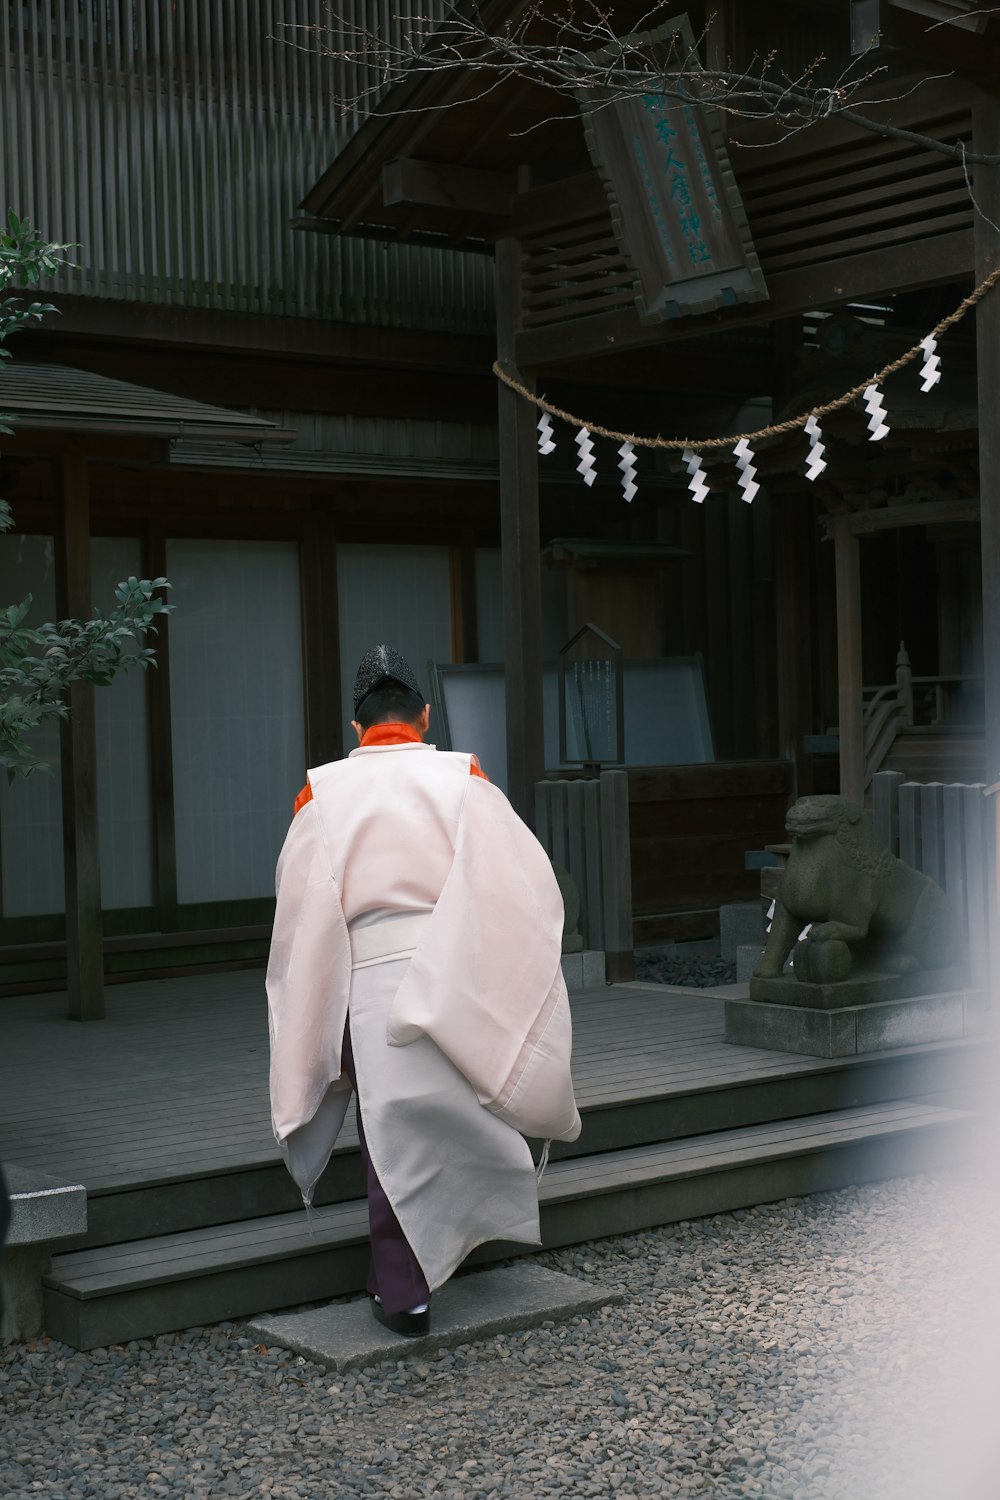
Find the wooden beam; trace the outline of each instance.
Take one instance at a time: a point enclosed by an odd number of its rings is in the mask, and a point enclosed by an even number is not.
[[[867,535],[921,525],[948,524],[958,522],[977,522],[980,517],[980,503],[978,499],[960,499],[920,502],[852,512],[847,517],[848,529],[852,535]],[[827,539],[833,537],[840,517],[826,516],[821,523]]]
[[[130,437],[120,434],[69,432],[64,429],[22,429],[4,436],[3,451],[5,457],[50,458],[62,454],[108,462],[144,464],[166,464],[169,460],[169,443],[165,439],[153,437]]]
[[[978,375],[982,582],[983,673],[984,677],[986,782],[993,783],[1000,779],[1000,433],[994,416],[1000,384],[1000,296],[995,291],[983,298],[976,308],[977,359]],[[994,223],[1000,213],[1000,177],[995,167],[974,168],[974,188],[978,210],[974,228],[976,255],[975,272],[977,284],[996,267],[1000,254]],[[973,149],[977,152],[1000,153],[1000,104],[994,96],[980,95],[973,110]]]
[[[522,239],[556,228],[564,228],[576,220],[609,213],[608,197],[597,171],[593,170],[518,194],[514,201],[511,234]]]
[[[482,214],[507,220],[516,181],[511,175],[474,168],[405,158],[398,158],[384,164],[382,170],[382,194],[385,205],[405,204],[458,209],[471,215]]]
[[[978,33],[985,31],[989,23],[990,12],[977,10],[967,15],[957,6],[951,5],[951,13],[947,17],[947,26],[961,28]],[[940,4],[929,9],[925,0],[888,0],[889,7],[915,13],[925,22],[924,29],[931,30],[926,25],[926,18],[931,14],[937,20],[939,11],[943,8]],[[945,28],[942,37],[936,38],[934,45],[939,46],[946,44],[949,37],[949,31]],[[940,22],[934,29],[940,33],[942,26]]]
[[[864,758],[862,712],[862,640],[859,542],[849,529],[847,514],[835,518],[834,534],[836,573],[836,591],[840,760],[840,794],[857,802],[864,801]]]
[[[104,1018],[104,995],[97,786],[97,760],[94,685],[79,681],[68,691],[69,717],[60,724],[62,805],[66,915],[68,1014],[71,1019],[92,1020]],[[91,555],[87,458],[66,454],[59,462],[63,523],[59,535],[58,609],[61,617],[88,619],[91,615]]]
[[[534,824],[535,784],[544,776],[541,633],[540,534],[535,409],[502,382],[498,382],[498,408],[505,671],[508,797],[513,807],[531,828]],[[520,319],[521,250],[519,241],[509,238],[498,241],[496,249],[497,325],[498,359],[508,367],[513,363],[515,331]],[[531,373],[522,370],[522,380],[531,385]]]
[[[968,275],[972,265],[972,237],[968,229],[957,229],[929,240],[866,252],[783,273],[767,273],[770,300],[695,317],[677,319],[668,324],[642,325],[636,309],[627,308],[519,332],[516,342],[516,360],[519,365],[552,366],[576,360],[671,343],[795,315],[847,301],[951,281]]]
[[[366,326],[309,319],[126,302],[69,294],[60,297],[58,328],[41,329],[34,337],[66,339],[67,335],[130,343],[152,341],[165,347],[189,346],[258,353],[268,358],[284,357],[346,360],[356,364],[418,369],[426,374],[440,369],[467,370],[476,374],[489,369],[493,356],[492,340],[478,335]]]
[[[412,152],[423,139],[434,138],[440,121],[446,116],[449,106],[463,102],[463,91],[478,90],[475,74],[464,68],[457,68],[446,73],[417,70],[391,90],[392,108],[385,114],[375,111],[350,135],[332,163],[304,197],[299,207],[308,215],[327,216],[338,201],[356,204],[351,218],[360,217],[377,197],[378,160],[388,161],[403,151]],[[479,9],[478,21],[488,30],[492,22],[502,26],[510,17],[510,10],[504,3],[495,8],[489,3]],[[486,106],[493,114],[498,108],[495,95]],[[525,80],[516,85],[523,90],[529,86]]]

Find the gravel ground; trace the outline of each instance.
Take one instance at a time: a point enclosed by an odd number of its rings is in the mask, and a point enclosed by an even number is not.
[[[662,949],[647,951],[637,950],[635,957],[635,978],[644,982],[688,987],[703,988],[736,983],[736,965],[722,959],[718,952],[707,948],[702,951],[680,949],[676,951]]]
[[[234,1323],[83,1354],[49,1341],[0,1351],[0,1496],[38,1495],[51,1500],[117,1500],[164,1496],[195,1500],[264,1495],[326,1500],[388,1496],[396,1500],[538,1500],[542,1497],[752,1496],[796,1500],[997,1500],[1000,1465],[982,1450],[996,1427],[1000,1202],[994,1179],[978,1167],[959,1176],[929,1175],[803,1198],[542,1254],[544,1264],[625,1292],[625,1302],[599,1314],[340,1378],[285,1351],[253,1345]]]

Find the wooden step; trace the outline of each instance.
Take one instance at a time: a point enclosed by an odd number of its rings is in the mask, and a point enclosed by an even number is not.
[[[963,726],[940,725],[900,729],[881,765],[881,769],[899,771],[912,780],[924,782],[936,781],[970,784],[984,780],[985,748],[982,732]]]
[[[687,1028],[674,1023],[658,1051],[648,1036],[628,1036],[633,1014],[625,1009],[618,1030],[601,1035],[601,1071],[597,1079],[588,1063],[588,1042],[580,1036],[575,1070],[584,1130],[576,1143],[553,1146],[553,1161],[835,1110],[911,1098],[939,1090],[959,1091],[982,1085],[992,1055],[979,1043],[959,1041],[852,1058],[829,1060],[771,1054],[707,1041],[700,1009],[708,1013],[712,1002],[703,998]],[[299,1210],[299,1194],[274,1146],[247,1152],[239,1131],[223,1114],[213,1141],[213,1169],[204,1167],[204,1118],[191,1128],[197,1152],[188,1165],[181,1130],[173,1125],[159,1165],[147,1147],[136,1154],[134,1176],[114,1175],[88,1191],[88,1233],[64,1247],[74,1251]],[[352,1114],[316,1194],[317,1206],[349,1201],[363,1194],[364,1186]],[[101,1143],[108,1154],[114,1150],[110,1123]],[[243,1126],[252,1143],[260,1140],[260,1132]],[[669,1049],[669,1077],[659,1054]]]
[[[962,1150],[974,1117],[967,1112],[915,1099],[839,1110],[552,1162],[541,1188],[543,1242],[550,1247],[941,1165]],[[366,1205],[362,1199],[317,1208],[309,1222],[302,1211],[57,1255],[44,1285],[45,1323],[49,1334],[80,1350],[330,1297],[362,1289],[368,1261]],[[494,1245],[476,1252],[478,1262],[511,1254],[512,1246]]]

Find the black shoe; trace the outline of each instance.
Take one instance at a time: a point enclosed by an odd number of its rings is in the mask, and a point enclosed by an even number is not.
[[[394,1313],[386,1312],[380,1300],[371,1294],[371,1307],[375,1320],[394,1333],[406,1337],[414,1338],[428,1335],[430,1331],[430,1312],[429,1307],[420,1312],[401,1311]]]

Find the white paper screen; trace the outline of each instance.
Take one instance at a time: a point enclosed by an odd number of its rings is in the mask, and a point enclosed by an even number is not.
[[[9,785],[5,774],[0,775],[0,850],[3,916],[12,917],[60,913],[65,909],[63,863],[62,808],[59,768],[59,733],[57,720],[52,720],[32,738],[33,748],[52,768],[51,772],[38,771]],[[26,623],[36,625],[55,619],[55,561],[53,537],[14,532],[0,537],[0,604],[19,602],[30,592],[34,600]]]
[[[179,903],[183,904],[273,896],[275,863],[291,819],[294,798],[306,779],[298,545],[292,542],[174,540],[167,544],[167,564],[175,611],[170,620],[170,685]]]

